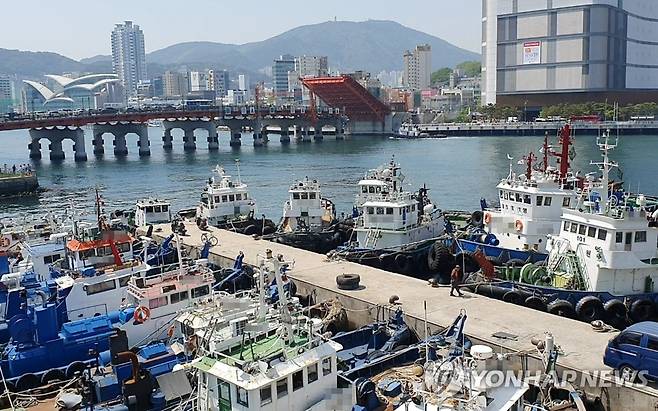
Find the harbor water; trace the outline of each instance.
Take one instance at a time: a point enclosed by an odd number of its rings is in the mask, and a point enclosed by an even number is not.
[[[280,144],[278,135],[272,133],[267,147],[254,148],[249,134],[242,135],[243,146],[238,149],[229,148],[227,132],[220,132],[220,150],[215,152],[207,151],[204,133],[198,131],[196,152],[183,152],[181,130],[174,130],[174,149],[168,152],[163,150],[161,140],[163,129],[152,126],[149,130],[151,145],[151,157],[138,157],[136,136],[128,135],[129,155],[123,158],[115,158],[112,152],[112,139],[105,135],[105,157],[100,159],[92,155],[91,138],[87,129],[87,150],[89,161],[76,164],[73,159],[72,141],[63,142],[67,159],[59,163],[49,162],[47,140],[42,141],[43,160],[31,163],[44,190],[35,196],[0,200],[0,218],[28,215],[42,215],[49,211],[59,212],[69,206],[93,214],[94,190],[97,186],[103,194],[107,211],[132,208],[136,200],[150,196],[166,199],[172,202],[174,211],[195,206],[214,165],[223,165],[231,175],[238,175],[234,160],[239,159],[242,180],[248,184],[253,197],[257,199],[259,211],[276,221],[281,215],[282,206],[288,195],[287,189],[294,180],[307,177],[321,181],[324,196],[333,200],[339,212],[350,213],[356,192],[355,184],[367,170],[389,161],[392,155],[401,165],[411,191],[426,183],[433,201],[442,209],[476,209],[481,196],[491,200],[496,198],[496,183],[509,172],[508,154],[515,158],[511,161],[518,173],[525,167],[516,163],[531,149],[539,156],[542,137],[454,137],[443,139],[402,140],[385,137],[355,137],[340,141],[329,135],[321,142]],[[655,176],[658,136],[621,136],[619,148],[613,153],[614,160],[620,163],[624,175],[615,177],[623,180],[629,190],[658,194],[658,180]],[[1,132],[0,166],[29,163],[27,146],[29,139],[27,130]],[[576,135],[574,169],[589,172],[597,169],[589,163],[601,159],[593,137]]]

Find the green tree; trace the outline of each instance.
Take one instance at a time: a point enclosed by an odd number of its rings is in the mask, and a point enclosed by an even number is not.
[[[447,67],[445,67],[436,71],[431,74],[431,83],[432,85],[444,83],[448,82],[451,72],[452,74],[452,69]]]
[[[462,71],[466,77],[476,77],[480,75],[481,71],[481,61],[467,61],[461,63],[456,66],[456,68]]]

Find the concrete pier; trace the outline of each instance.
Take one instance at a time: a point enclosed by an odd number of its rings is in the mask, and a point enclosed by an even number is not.
[[[322,141],[323,139],[322,127],[321,126],[317,126],[315,127],[314,128],[314,135],[313,139],[316,141]]]
[[[40,139],[46,139],[49,141],[50,159],[54,161],[58,161],[66,159],[62,144],[63,140],[69,139],[73,141],[74,157],[75,161],[86,161],[87,157],[85,147],[85,142],[84,131],[79,128],[71,128],[67,127],[61,128],[53,127],[55,128],[29,129],[31,141],[28,145],[30,152],[30,158],[35,159],[41,159],[41,146]]]
[[[118,157],[127,156],[128,152],[126,138],[125,134],[116,134],[114,137],[113,143],[114,149],[113,148],[114,155]]]
[[[326,256],[214,228],[202,232],[195,224],[186,223],[187,235],[179,238],[192,256],[198,256],[202,235],[213,235],[219,239],[219,245],[211,248],[209,259],[213,262],[225,266],[231,266],[236,255],[241,251],[245,254],[245,263],[257,266],[259,254],[263,255],[268,248],[296,263],[290,273],[302,294],[314,293],[319,301],[329,298],[337,298],[348,309],[350,322],[357,326],[374,321],[383,307],[389,306],[389,297],[394,294],[398,296],[408,324],[423,336],[424,320],[423,300],[428,302],[427,321],[432,332],[449,326],[463,308],[467,313],[466,333],[475,343],[489,345],[497,352],[530,352],[529,369],[534,369],[540,364],[536,349],[530,342],[533,337],[543,339],[546,332],[551,332],[563,352],[558,359],[558,371],[569,371],[589,377],[602,370],[610,370],[602,364],[602,356],[608,341],[614,334],[597,332],[588,324],[469,293],[463,298],[450,297],[447,287],[432,288],[424,281],[349,262],[328,260]],[[610,384],[606,387],[590,384],[578,387],[590,398],[600,398],[606,410],[632,409],[637,410],[651,410],[658,404],[658,391],[651,387],[618,383],[603,377],[603,381]],[[362,287],[352,291],[338,290],[334,277],[344,273],[360,274]],[[170,224],[155,226],[154,235],[159,241],[170,235]],[[506,338],[494,337],[500,333],[508,333]]]
[[[135,134],[139,138],[137,143],[139,155],[144,156],[150,155],[150,145],[147,125],[143,123],[119,123],[115,124],[109,123],[99,123],[93,125],[93,140],[94,154],[99,156],[104,154],[103,139],[103,134],[109,134],[114,136],[113,143],[114,148],[113,151],[115,156],[126,156],[129,151],[126,136],[129,134]]]
[[[285,144],[290,143],[289,127],[282,127],[280,133],[280,142]]]
[[[232,147],[240,147],[241,145],[241,129],[239,128],[236,129],[232,128],[230,130],[230,141],[229,145]]]
[[[192,151],[196,150],[196,138],[194,133],[194,129],[189,128],[185,128],[187,129],[184,129],[184,135],[183,139],[184,145],[183,144],[184,150],[185,151]]]
[[[165,128],[163,138],[162,136],[163,144],[163,148],[168,151],[173,149],[173,137],[170,129]]]

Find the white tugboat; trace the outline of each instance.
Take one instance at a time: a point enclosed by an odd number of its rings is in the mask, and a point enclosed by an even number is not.
[[[139,200],[136,205],[134,221],[134,226],[139,227],[150,225],[169,223],[172,219],[171,210],[171,202],[154,198],[145,199]]]
[[[561,229],[558,235],[550,236],[548,242],[549,256],[546,267],[527,264],[507,283],[501,283],[505,287],[518,287],[507,300],[516,303],[532,296],[536,304],[535,308],[545,309],[554,314],[577,318],[586,321],[604,320],[617,327],[623,327],[630,321],[639,322],[653,319],[656,313],[655,306],[658,296],[655,285],[658,280],[658,231],[657,226],[658,212],[648,212],[644,195],[630,195],[622,191],[616,191],[615,185],[610,183],[609,174],[618,165],[609,159],[609,152],[618,145],[610,141],[609,131],[596,142],[603,154],[603,161],[594,163],[600,168],[603,176],[599,179],[589,179],[578,201],[563,209]]]
[[[276,242],[320,253],[325,253],[348,241],[352,224],[348,221],[337,221],[334,204],[322,196],[320,185],[317,180],[311,180],[307,177],[292,185],[289,190],[289,198],[284,205],[282,219],[274,234],[266,238]]]
[[[535,262],[545,260],[547,256],[547,239],[549,235],[557,234],[560,229],[560,219],[563,207],[570,207],[577,199],[577,180],[570,170],[570,162],[573,155],[571,129],[567,123],[560,131],[560,141],[561,150],[557,152],[552,151],[547,136],[542,148],[543,162],[537,168],[534,163],[537,158],[531,151],[520,163],[526,164],[525,173],[518,175],[513,171],[511,162],[508,176],[497,185],[500,207],[494,208],[483,207],[483,213],[474,212],[474,229],[469,232],[468,237],[458,240],[460,249],[472,252],[479,248],[498,265],[511,260],[522,262]],[[549,155],[558,156],[559,170],[549,165]]]
[[[206,224],[249,235],[258,234],[270,234],[274,232],[275,226],[273,222],[264,218],[258,219],[254,217],[257,211],[255,200],[251,197],[247,185],[241,181],[238,161],[236,161],[238,173],[238,179],[234,180],[225,171],[223,167],[218,166],[213,170],[214,174],[208,181],[201,196],[201,200],[196,210],[197,224],[202,225]]]
[[[242,342],[225,352],[215,350],[209,351],[193,362],[191,366],[198,370],[198,397],[196,409],[200,411],[258,410],[299,411],[312,409],[333,410],[344,409],[330,403],[329,399],[337,396],[337,352],[341,346],[316,334],[312,322],[306,317],[290,311],[289,300],[284,290],[281,273],[283,267],[292,263],[274,259],[270,260],[273,265],[280,300],[277,305],[278,317],[269,319],[260,312],[253,321],[246,323],[242,332]]]

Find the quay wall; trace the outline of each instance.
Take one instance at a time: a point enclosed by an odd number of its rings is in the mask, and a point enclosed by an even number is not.
[[[28,175],[0,176],[0,196],[4,196],[15,195],[23,193],[30,193],[35,191],[39,186],[36,174],[32,174]]]

